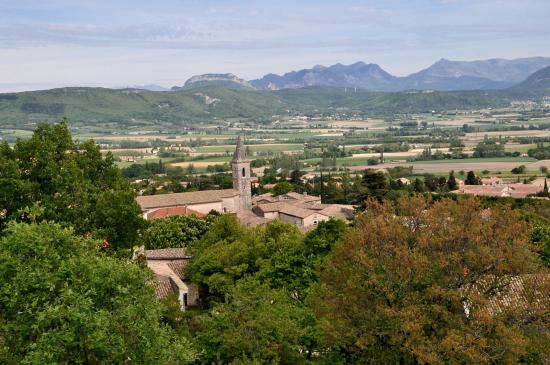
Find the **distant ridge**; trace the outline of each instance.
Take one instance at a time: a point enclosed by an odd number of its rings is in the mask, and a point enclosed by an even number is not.
[[[149,84],[145,85],[130,85],[126,86],[116,87],[113,89],[135,89],[153,91],[169,91],[170,89],[154,84]]]
[[[177,91],[183,89],[188,89],[207,86],[221,86],[232,89],[254,89],[252,85],[247,81],[236,76],[230,73],[225,74],[210,74],[198,75],[194,76],[187,80],[183,88],[175,87],[172,88],[173,91]]]
[[[546,67],[529,76],[526,80],[514,86],[512,89],[516,90],[520,90],[532,92],[546,92],[549,94],[546,96],[550,96],[550,67]]]
[[[376,64],[367,64],[363,62],[358,62],[348,66],[340,64],[336,64],[328,67],[318,65],[310,69],[305,69],[298,71],[292,71],[281,76],[273,74],[269,74],[260,79],[251,81],[251,83],[256,89],[263,90],[276,90],[288,88],[297,88],[309,86],[359,87],[364,89],[375,90],[387,90],[396,78],[384,70]]]
[[[280,75],[270,73],[261,78],[248,82],[231,74],[210,74],[195,76],[188,80],[183,88],[211,85],[218,85],[234,88],[239,88],[274,91],[284,89],[291,89],[314,86],[352,87],[373,91],[401,91],[413,89],[422,90],[450,91],[457,90],[481,90],[506,89],[520,82],[536,71],[550,65],[550,58],[537,57],[508,60],[504,59],[493,59],[474,61],[454,61],[443,58],[427,68],[405,77],[396,77],[382,69],[379,65],[371,63],[357,62],[350,65],[337,64],[330,66],[317,65],[309,69],[304,69],[293,71]]]

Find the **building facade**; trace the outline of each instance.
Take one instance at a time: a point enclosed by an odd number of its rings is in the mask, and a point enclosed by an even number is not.
[[[252,198],[251,189],[251,176],[250,161],[246,155],[246,150],[244,145],[243,138],[239,135],[236,148],[231,162],[233,181],[233,189],[239,192],[240,202],[240,210],[247,210],[251,209],[251,202]]]
[[[216,211],[220,213],[237,213],[250,210],[252,198],[251,195],[251,175],[250,160],[247,158],[243,138],[239,136],[231,164],[232,168],[233,189],[213,190],[145,196],[140,196],[136,199],[142,210],[144,219],[160,218],[172,215],[189,215],[187,214],[205,215],[212,211]]]

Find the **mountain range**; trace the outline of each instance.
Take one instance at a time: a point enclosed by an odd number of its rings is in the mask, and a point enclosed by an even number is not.
[[[2,129],[28,128],[38,122],[47,120],[54,121],[67,117],[75,127],[94,131],[99,130],[127,131],[136,127],[167,130],[178,130],[187,125],[197,125],[231,119],[259,122],[271,121],[274,115],[303,115],[332,116],[336,114],[385,117],[400,113],[410,113],[509,106],[511,101],[526,100],[540,100],[544,97],[550,97],[550,65],[535,72],[512,87],[500,90],[472,90],[454,91],[410,90],[398,92],[384,92],[329,86],[307,86],[299,88],[286,88],[279,90],[255,90],[251,84],[233,75],[220,75],[196,78],[179,90],[163,92],[132,88],[120,89],[77,87],[14,93],[0,94],[0,139],[2,139]],[[370,67],[374,75],[385,75],[374,67]]]
[[[185,83],[183,89],[188,89],[210,85],[217,85],[236,89],[275,90],[299,88],[311,86],[328,86],[350,88],[358,88],[373,91],[401,91],[414,89],[447,91],[460,90],[491,90],[508,88],[522,81],[533,73],[545,67],[550,66],[550,58],[537,57],[508,60],[504,59],[493,59],[477,61],[454,61],[442,59],[425,69],[404,77],[399,77],[392,75],[384,70],[378,64],[359,62],[349,65],[337,64],[330,66],[317,65],[312,68],[289,72],[282,75],[268,74],[259,79],[246,81],[231,74],[210,74],[194,76]]]

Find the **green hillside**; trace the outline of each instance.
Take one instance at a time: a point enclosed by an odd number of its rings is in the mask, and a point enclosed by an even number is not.
[[[342,108],[364,113],[385,114],[417,112],[424,112],[434,110],[444,110],[478,108],[493,106],[502,106],[508,103],[507,98],[480,91],[464,92],[448,92],[414,91],[392,93],[376,92],[371,92],[360,90],[325,87],[313,87],[298,89],[288,89],[274,92],[289,105],[296,109],[300,108],[304,111],[327,111]]]
[[[29,122],[58,119],[66,115],[72,122],[99,123],[108,123],[112,122],[125,124],[150,123],[157,121],[185,124],[191,122],[212,120],[213,118],[257,116],[279,111],[281,103],[271,95],[254,92],[240,91],[216,87],[176,92],[155,92],[135,89],[117,90],[98,88],[67,88],[9,94],[0,94],[0,125],[22,125]]]
[[[502,106],[508,103],[508,96],[502,92],[434,92],[422,91],[391,93],[374,92],[330,87],[314,87],[266,92],[230,89],[218,86],[205,87],[174,92],[159,92],[133,89],[117,90],[101,88],[67,88],[8,94],[0,94],[0,128],[21,128],[45,120],[58,120],[63,117],[69,118],[73,124],[89,126],[107,126],[117,128],[128,126],[152,126],[161,127],[165,125],[177,126],[212,122],[221,119],[237,118],[258,121],[267,120],[274,115],[301,114],[361,113],[371,115],[385,115],[395,113],[477,108],[492,106]]]

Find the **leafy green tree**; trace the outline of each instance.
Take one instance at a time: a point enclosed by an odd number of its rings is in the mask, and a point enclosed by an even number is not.
[[[212,216],[205,218],[199,218],[195,216],[173,216],[162,219],[154,219],[151,224],[143,233],[143,237],[142,241],[146,249],[176,248],[193,246],[191,245],[201,239],[210,227],[214,219]]]
[[[545,262],[546,266],[550,267],[550,224],[538,223],[533,227],[531,234],[531,241],[535,244],[542,259]]]
[[[497,157],[501,157],[505,156],[504,143],[499,143],[496,141],[490,140],[487,138],[482,142],[481,142],[476,146],[474,150],[473,157],[478,158]]]
[[[527,169],[525,165],[521,165],[517,167],[516,167],[511,170],[511,173],[516,174],[523,174],[525,173]]]
[[[435,175],[431,174],[425,174],[424,179],[424,183],[427,191],[438,191],[439,189],[439,183],[438,179]]]
[[[5,144],[0,148],[0,205],[2,209],[0,216],[0,229],[9,221],[25,219],[18,212],[36,202],[43,208],[42,218],[73,226],[78,234],[93,234],[100,238],[107,239],[114,248],[129,248],[136,242],[139,229],[144,225],[140,208],[134,200],[134,194],[129,184],[121,175],[119,169],[115,166],[112,154],[103,157],[98,146],[93,141],[81,142],[73,142],[66,120],[62,123],[53,125],[43,124],[39,125],[29,140],[20,140],[11,148]]]
[[[406,364],[425,363],[436,364],[459,363],[544,363],[550,343],[550,302],[535,299],[550,296],[550,288],[544,280],[533,280],[528,278],[548,278],[548,271],[541,267],[528,242],[528,227],[518,212],[506,207],[485,211],[478,200],[470,198],[457,202],[446,199],[433,203],[422,198],[404,199],[395,205],[370,202],[368,211],[360,217],[356,227],[334,251],[327,261],[313,305],[324,329],[325,347],[342,363],[375,364],[399,363]],[[495,311],[490,309],[490,300],[501,290],[506,290],[514,277],[525,278],[526,300]]]
[[[321,223],[304,237],[294,226],[277,222],[252,228],[243,228],[230,216],[221,216],[194,251],[195,257],[188,267],[187,273],[195,281],[200,283],[211,296],[209,312],[190,317],[188,321],[194,337],[203,352],[202,363],[276,363],[296,364],[310,361],[319,350],[321,332],[308,301],[311,286],[317,282],[319,273],[323,266],[323,259],[349,229],[344,222],[333,220]]]
[[[289,182],[285,181],[277,183],[272,190],[272,194],[275,196],[283,195],[292,191],[293,191],[293,186]]]
[[[193,281],[201,285],[205,291],[217,300],[222,300],[224,296],[238,280],[248,275],[252,275],[258,272],[273,255],[287,252],[303,240],[302,235],[296,227],[291,225],[275,222],[252,229],[246,229],[240,225],[236,217],[228,215],[220,217],[205,236],[203,240],[196,245],[194,251],[194,260],[188,265],[187,273]]]
[[[413,187],[415,192],[419,193],[423,193],[425,190],[425,186],[423,181],[418,178],[416,178],[414,182],[414,183]]]
[[[363,184],[367,191],[366,195],[362,198],[365,200],[369,197],[375,197],[378,199],[382,199],[389,190],[389,184],[388,180],[386,176],[383,172],[375,171],[371,169],[366,169],[363,174],[362,180]]]
[[[263,285],[252,279],[244,279],[239,281],[235,287],[228,292],[226,302],[216,304],[208,314],[197,316],[190,321],[190,326],[196,330],[194,337],[199,347],[203,350],[200,362],[206,364],[298,364],[303,363],[313,352],[307,350],[304,340],[309,336],[305,328],[305,323],[314,322],[314,315],[303,306],[297,306],[286,291],[278,289],[271,289],[268,285]]]
[[[196,357],[197,353],[185,337],[176,338],[171,330],[161,322],[161,307],[156,300],[151,286],[152,274],[136,263],[120,260],[103,254],[100,242],[73,235],[72,230],[51,223],[29,224],[11,224],[7,229],[0,242],[0,364],[120,364],[124,363],[143,364],[190,364]]]

